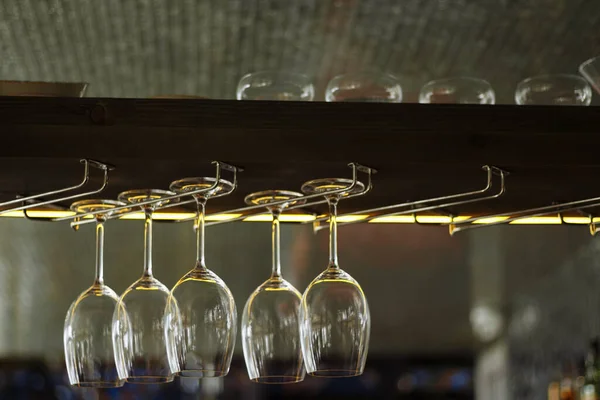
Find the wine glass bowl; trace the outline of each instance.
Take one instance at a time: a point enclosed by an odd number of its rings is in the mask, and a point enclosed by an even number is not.
[[[434,103],[441,104],[495,104],[495,93],[490,83],[482,79],[467,77],[455,77],[429,81],[421,89],[419,95],[419,103],[426,104],[430,104]]]
[[[224,281],[216,274],[206,267],[204,257],[204,227],[205,203],[209,197],[234,190],[234,184],[221,178],[216,186],[216,178],[186,178],[172,183],[169,188],[178,193],[185,193],[213,187],[211,190],[194,195],[198,205],[197,232],[197,254],[195,266],[179,280],[172,290],[169,299],[169,306],[165,313],[166,318],[169,323],[167,327],[167,338],[169,349],[169,358],[173,369],[177,369],[180,376],[187,377],[218,377],[225,376],[229,370],[233,353],[237,328],[237,311],[233,296]]]
[[[328,267],[311,282],[303,295],[300,310],[302,350],[308,374],[319,377],[350,377],[362,374],[366,362],[370,333],[370,313],[367,301],[361,286],[346,272],[339,267],[337,252],[337,204],[340,198],[363,191],[365,186],[357,180],[353,187],[353,180],[338,178],[328,178],[308,181],[301,188],[306,195],[320,193],[327,199],[330,210],[330,232],[329,245],[330,253]],[[344,188],[348,190],[340,193],[330,193]]]
[[[303,380],[305,375],[299,328],[299,309],[301,301],[301,294],[294,286],[283,278],[281,273],[279,215],[284,208],[301,205],[306,202],[301,193],[283,190],[270,190],[250,194],[244,199],[247,205],[263,205],[273,213],[273,262],[271,276],[252,293],[246,303],[242,317],[242,336],[244,355],[250,380],[258,383],[273,384],[297,383]],[[284,203],[272,205],[275,201]]]
[[[600,56],[597,56],[586,61],[581,64],[579,68],[580,72],[593,87],[598,94],[600,94]]]
[[[587,106],[591,103],[592,97],[592,91],[586,80],[579,76],[566,74],[558,74],[554,75],[542,75],[528,78],[520,82],[517,86],[515,93],[515,102],[519,105],[558,105]]]
[[[96,216],[97,222],[96,237],[96,275],[93,285],[79,295],[69,308],[65,321],[64,334],[65,356],[70,383],[80,387],[103,388],[111,388],[124,386],[125,380],[119,377],[118,370],[116,365],[112,340],[112,318],[114,310],[119,298],[115,292],[103,282],[103,223],[106,218],[113,214],[112,209],[116,207],[124,206],[124,203],[108,200],[83,200],[71,204],[71,210],[77,213],[83,213],[93,211],[104,211]]]
[[[403,94],[401,86],[397,78],[392,75],[374,71],[367,71],[363,72],[351,73],[335,76],[327,85],[325,99],[329,102],[383,102],[398,103],[402,101]]]
[[[145,213],[145,236],[144,269],[142,277],[127,288],[120,298],[113,315],[113,343],[120,376],[130,383],[150,384],[171,382],[176,371],[172,370],[168,355],[166,336],[167,322],[164,317],[170,293],[166,286],[153,276],[152,267],[152,213],[155,207],[169,203],[168,196],[174,196],[173,192],[154,189],[144,189],[127,191],[120,194],[117,198],[132,204],[132,208],[142,207]],[[152,200],[157,201],[149,205],[136,206],[136,204]]]
[[[314,87],[309,78],[305,75],[291,72],[275,71],[261,71],[248,74],[242,77],[239,82],[237,88],[237,100],[263,100],[286,101],[312,101],[314,98]]]

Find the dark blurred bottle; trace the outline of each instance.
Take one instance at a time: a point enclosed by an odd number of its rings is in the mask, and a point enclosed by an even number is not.
[[[585,373],[583,385],[580,391],[580,400],[600,400],[600,376],[599,372],[600,362],[599,358],[600,352],[600,342],[598,338],[591,341],[585,360]]]

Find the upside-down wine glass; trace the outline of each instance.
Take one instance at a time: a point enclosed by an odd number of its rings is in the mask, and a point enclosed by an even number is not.
[[[587,106],[591,103],[592,97],[592,91],[587,81],[578,75],[562,74],[554,75],[542,75],[528,78],[520,82],[517,86],[515,93],[515,102],[519,105],[550,105]]]
[[[95,278],[92,286],[80,294],[70,307],[66,316],[64,328],[64,346],[66,365],[70,383],[78,387],[110,388],[123,386],[125,380],[119,376],[115,362],[112,338],[112,316],[119,297],[110,287],[104,284],[103,274],[104,224],[107,217],[114,213],[110,210],[126,204],[120,202],[108,200],[82,200],[71,204],[71,210],[77,213],[103,211],[95,215],[96,223],[96,261]]]
[[[327,199],[329,206],[330,233],[329,242],[329,263],[326,269],[310,283],[303,295],[300,310],[302,349],[307,372],[311,375],[321,377],[350,377],[362,374],[367,356],[370,332],[370,312],[364,292],[357,281],[339,267],[337,251],[337,206],[339,199],[345,195],[364,191],[364,185],[357,181],[355,187],[351,190],[352,180],[337,178],[327,178],[306,182],[302,187],[302,191],[306,194],[322,193]],[[350,188],[346,193],[326,195],[328,191],[338,190],[343,188]]]
[[[398,103],[402,101],[403,93],[399,81],[395,76],[375,71],[363,71],[365,72],[350,73],[334,77],[327,85],[325,99],[329,102],[381,102]]]
[[[160,200],[166,197],[175,195],[172,192],[154,189],[125,191],[118,196],[119,200],[132,204],[132,208],[137,203],[154,200],[151,204],[141,206],[145,214],[144,247],[144,267],[142,277],[128,287],[119,300],[113,316],[113,342],[115,350],[115,355],[120,377],[130,383],[137,383],[146,384],[171,382],[176,371],[171,369],[167,354],[165,312],[170,292],[165,285],[153,276],[152,263],[152,214],[155,208],[168,203],[168,199]]]
[[[304,204],[302,193],[280,190],[270,190],[250,194],[244,200],[249,205],[263,204],[272,213],[272,275],[252,293],[246,303],[242,318],[242,332],[243,350],[249,377],[253,382],[279,384],[300,382],[304,379],[305,373],[301,346],[299,310],[302,296],[296,288],[282,277],[280,255],[280,225],[279,216],[284,208]],[[286,203],[270,206],[272,202],[290,200]]]
[[[597,93],[600,94],[600,56],[597,56],[586,61],[580,65],[579,70],[580,72],[594,88]]]
[[[172,290],[169,299],[169,306],[166,312],[166,318],[169,322],[168,340],[169,344],[169,358],[173,369],[179,369],[178,374],[184,377],[224,377],[229,371],[234,348],[237,329],[237,312],[234,298],[224,281],[212,271],[206,267],[204,250],[205,246],[205,206],[208,199],[216,195],[233,191],[234,185],[229,181],[222,179],[215,185],[216,179],[211,177],[201,177],[199,178],[187,178],[171,183],[170,189],[178,193],[182,193],[204,189],[211,189],[194,196],[198,209],[196,228],[197,249],[195,266],[179,280]]]
[[[428,104],[495,104],[495,93],[490,83],[482,79],[467,77],[454,77],[436,80],[433,80],[425,84],[421,89],[419,95],[419,103]]]
[[[308,77],[302,74],[282,71],[262,71],[258,72],[250,73],[241,78],[237,87],[237,100],[265,100],[288,101],[312,101],[314,97],[314,86]]]

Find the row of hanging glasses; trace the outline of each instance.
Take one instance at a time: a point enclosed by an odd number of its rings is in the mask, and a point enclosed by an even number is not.
[[[582,63],[580,70],[585,79],[578,75],[567,74],[540,75],[525,79],[518,83],[514,95],[515,103],[519,105],[590,105],[592,98],[592,90],[586,79],[600,92],[600,56]],[[402,87],[398,78],[390,74],[376,71],[365,71],[336,76],[328,84],[325,91],[325,100],[329,102],[383,102],[398,103],[403,101]],[[314,85],[308,77],[298,73],[275,71],[262,71],[245,75],[238,83],[237,92],[237,100],[277,100],[312,101],[315,95]],[[495,92],[490,83],[483,79],[472,77],[452,77],[428,82],[419,91],[419,104],[495,104]]]
[[[224,281],[207,267],[204,254],[205,232],[205,208],[207,200],[232,193],[237,184],[221,178],[218,172],[216,177],[188,178],[173,182],[168,190],[132,190],[121,193],[117,200],[84,200],[73,203],[71,209],[80,215],[94,215],[96,224],[96,269],[94,283],[74,301],[67,313],[64,331],[65,358],[70,383],[82,387],[119,387],[126,383],[168,383],[177,375],[184,377],[220,377],[228,373],[233,353],[237,330],[237,313],[234,298]],[[313,180],[304,184],[301,193],[279,190],[264,191],[246,196],[245,202],[258,208],[266,208],[272,213],[272,269],[270,277],[250,295],[243,312],[241,334],[245,360],[250,380],[261,383],[290,383],[302,381],[307,371],[312,376],[343,377],[360,375],[364,369],[368,348],[370,329],[370,315],[367,301],[359,284],[339,267],[337,255],[337,204],[340,199],[366,193],[372,185],[366,186],[356,179],[357,166],[353,165],[353,179],[334,178]],[[310,283],[303,295],[281,276],[279,215],[287,208],[301,206],[313,198],[325,199],[330,209],[330,258],[326,269]],[[180,194],[191,193],[197,206],[196,229],[197,251],[193,268],[178,281],[171,291],[153,276],[152,249],[152,216],[155,209],[166,205]],[[119,296],[103,282],[104,222],[121,214],[141,209],[145,213],[143,275]]]

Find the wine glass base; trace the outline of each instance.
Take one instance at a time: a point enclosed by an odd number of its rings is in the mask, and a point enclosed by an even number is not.
[[[266,384],[289,384],[301,382],[305,379],[299,376],[263,376],[265,377],[254,378],[250,380],[255,383]]]
[[[126,209],[120,210],[116,212],[112,212],[111,210],[117,207],[121,207],[126,205],[126,203],[120,201],[101,199],[87,199],[83,200],[77,201],[71,204],[70,209],[78,214],[92,212],[98,212],[103,211],[105,212],[99,215],[103,215],[108,216],[117,213],[124,213],[130,210]]]
[[[185,178],[172,182],[169,187],[170,190],[176,193],[184,193],[204,189],[208,189],[215,185],[216,179],[211,177],[192,177],[188,178]],[[197,195],[206,198],[208,198],[221,193],[233,191],[234,185],[230,182],[221,178],[217,185],[212,189]]]
[[[125,380],[121,380],[117,381],[113,381],[95,382],[80,382],[73,385],[74,386],[84,388],[96,388],[100,389],[105,388],[116,388],[121,387],[125,384]]]
[[[157,202],[152,205],[154,207],[159,207],[165,205],[174,200],[166,200],[158,201],[167,197],[176,195],[174,193],[169,191],[158,189],[135,189],[120,193],[118,196],[118,200],[129,204],[134,204],[143,202],[148,201],[157,200]]]
[[[228,371],[214,370],[184,370],[177,372],[177,375],[181,377],[188,377],[203,378],[222,377],[227,375]]]
[[[173,381],[174,377],[172,376],[135,376],[133,377],[128,377],[126,381],[133,384],[156,384],[169,383]]]
[[[362,372],[357,370],[333,369],[327,369],[325,370],[319,370],[311,372],[306,372],[311,376],[315,377],[328,378],[336,378],[353,377],[362,375]]]
[[[308,195],[319,194],[327,195],[328,192],[349,188],[354,180],[342,178],[323,178],[309,181],[303,184],[301,189],[303,193]],[[352,189],[333,195],[337,197],[342,197],[361,192],[365,190],[364,184],[357,180],[356,183]]]
[[[264,205],[268,208],[270,203],[290,200],[285,203],[277,205],[278,208],[287,208],[285,207],[300,205],[306,203],[306,200],[302,199],[303,195],[302,193],[284,190],[268,190],[248,194],[244,200],[247,205]]]

